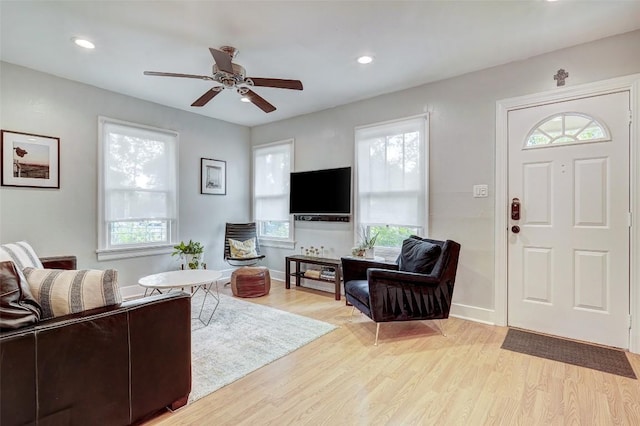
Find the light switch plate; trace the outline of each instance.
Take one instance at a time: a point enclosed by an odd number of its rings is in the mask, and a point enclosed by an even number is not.
[[[476,198],[481,198],[488,197],[488,185],[484,184],[480,184],[478,185],[474,185],[473,188],[473,197]]]

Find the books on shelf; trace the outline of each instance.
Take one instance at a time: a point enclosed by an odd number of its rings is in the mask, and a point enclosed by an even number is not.
[[[335,268],[324,267],[320,269],[308,269],[303,273],[304,278],[307,278],[323,280],[334,281],[336,276]]]
[[[321,269],[320,274],[320,279],[331,280],[331,281],[335,280],[336,274],[335,269],[326,267]]]

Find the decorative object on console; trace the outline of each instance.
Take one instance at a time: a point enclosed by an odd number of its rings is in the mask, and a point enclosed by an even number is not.
[[[204,248],[200,242],[189,240],[189,244],[185,244],[182,240],[178,245],[173,246],[175,251],[172,254],[172,256],[178,256],[185,261],[186,265],[189,269],[198,269],[201,265],[202,256]],[[183,264],[181,269],[184,269],[185,264]]]
[[[301,252],[302,255],[314,257],[324,257],[324,246],[320,246],[319,248],[312,246],[306,248],[301,246],[300,248]]]
[[[201,194],[220,195],[226,195],[226,161],[205,158],[201,158]]]
[[[5,130],[1,130],[1,146],[0,150],[1,166],[1,185],[6,186],[31,187],[38,188],[60,188],[60,172],[59,168],[60,156],[59,152],[60,138]]]
[[[365,227],[362,227],[360,234],[360,244],[352,249],[352,255],[358,257],[363,257],[369,259],[374,259],[374,249],[379,233],[377,233],[370,238],[369,233]]]
[[[318,269],[308,269],[304,271],[303,276],[305,278],[315,279],[319,280],[320,279],[321,271]]]

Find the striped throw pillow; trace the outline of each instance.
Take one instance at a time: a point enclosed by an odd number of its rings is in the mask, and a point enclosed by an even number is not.
[[[61,316],[82,311],[121,303],[122,300],[117,281],[117,271],[112,269],[102,271],[98,270],[70,270],[40,269],[28,267],[23,270],[32,294],[42,308],[43,319]]]
[[[0,245],[0,261],[14,261],[19,271],[27,267],[42,268],[44,267],[32,247],[25,240],[20,242],[12,243]]]

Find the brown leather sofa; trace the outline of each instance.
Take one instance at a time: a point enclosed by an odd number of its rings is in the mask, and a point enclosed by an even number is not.
[[[43,425],[125,425],[139,422],[154,413],[167,407],[174,409],[186,404],[191,388],[191,356],[190,297],[183,293],[173,293],[124,302],[118,305],[95,309],[39,322],[33,325],[0,333],[0,424],[4,426],[30,424]],[[75,269],[75,257],[43,259],[44,268]]]

